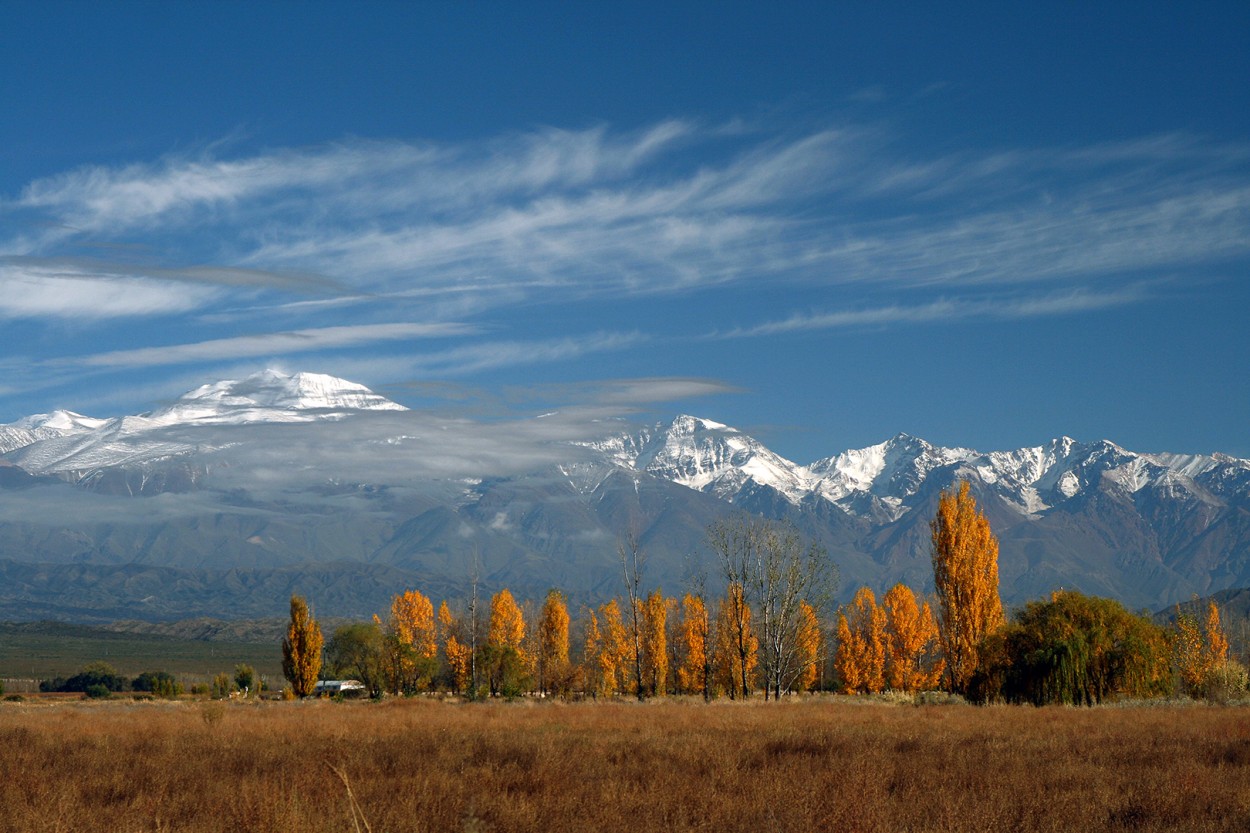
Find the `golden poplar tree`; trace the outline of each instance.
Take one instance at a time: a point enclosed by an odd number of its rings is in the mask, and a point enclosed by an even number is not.
[[[866,691],[873,693],[881,692],[885,686],[885,671],[887,643],[886,636],[886,611],[877,605],[875,594],[866,586],[860,588],[853,599],[851,611],[851,626],[860,636],[862,648],[861,660],[863,671],[863,684]]]
[[[1178,604],[1175,628],[1172,636],[1173,648],[1173,656],[1183,685],[1191,692],[1199,689],[1205,675],[1203,668],[1203,639],[1199,624],[1193,616],[1181,612]]]
[[[297,595],[292,595],[290,602],[290,619],[286,635],[282,643],[284,677],[291,683],[293,693],[299,697],[306,697],[314,692],[322,661],[323,635],[305,600]]]
[[[1228,662],[1229,648],[1229,641],[1221,625],[1219,609],[1213,600],[1209,600],[1206,619],[1204,625],[1205,647],[1205,662],[1208,672],[1224,665]]]
[[[644,600],[640,600],[641,610],[641,638],[643,681],[644,689],[652,696],[663,695],[667,689],[668,664],[667,627],[667,603],[660,590],[656,589]]]
[[[604,646],[597,616],[593,610],[588,610],[585,631],[582,659],[582,675],[585,691],[593,697],[610,695],[615,675],[615,668],[609,669],[611,673],[607,675],[601,661]]]
[[[496,593],[491,599],[490,618],[487,644],[499,648],[509,648],[517,652],[518,656],[523,656],[523,648],[525,636],[525,625],[522,611],[509,590],[505,588]]]
[[[864,690],[865,675],[862,665],[863,648],[859,636],[852,631],[845,612],[839,611],[836,629],[837,646],[833,663],[835,672],[844,690],[849,693],[857,693]]]
[[[563,595],[559,590],[552,589],[547,595],[540,616],[538,631],[538,658],[537,665],[539,688],[543,693],[562,692],[567,688],[569,656],[569,615]]]
[[[938,629],[928,602],[918,607],[914,592],[907,585],[899,583],[889,591],[883,601],[887,619],[887,681],[890,688],[897,691],[912,692],[931,689],[939,682],[944,663],[936,654]]]
[[[437,641],[433,606],[431,600],[415,589],[394,596],[384,642],[386,652],[389,681],[394,691],[412,694],[431,679],[436,668],[437,654]]]
[[[725,599],[721,603],[717,624],[717,665],[719,682],[732,698],[749,696],[752,682],[758,665],[758,639],[753,628],[751,607],[747,604],[741,583],[731,582],[728,586]]]
[[[800,603],[796,637],[796,657],[798,664],[798,674],[793,688],[800,692],[813,690],[817,684],[822,652],[822,637],[820,623],[814,608],[805,601]]]
[[[1191,693],[1200,694],[1212,672],[1226,664],[1228,659],[1229,644],[1220,622],[1219,610],[1214,601],[1209,601],[1203,621],[1199,622],[1196,616],[1181,612],[1177,605],[1177,618],[1173,637],[1173,657],[1183,685]]]
[[[612,692],[625,692],[628,686],[634,661],[633,652],[633,642],[628,633],[617,600],[613,599],[599,607],[599,625],[603,649],[600,653],[601,672],[605,681],[610,680]]]
[[[441,635],[443,655],[448,668],[453,691],[458,693],[467,691],[471,684],[471,647],[463,641],[460,625],[452,614],[445,599],[440,605],[438,613],[439,630]]]
[[[487,646],[488,651],[491,655],[488,665],[491,694],[504,694],[510,696],[520,693],[530,659],[525,647],[526,630],[523,612],[509,590],[504,588],[491,598]]]
[[[962,481],[957,491],[942,491],[937,512],[930,525],[935,586],[939,607],[939,637],[946,664],[945,677],[948,690],[965,694],[979,661],[979,648],[983,639],[1001,626],[1004,621],[998,581],[998,543],[984,515],[977,507],[967,481]]]
[[[702,693],[706,697],[710,696],[709,630],[710,626],[707,610],[702,597],[687,593],[682,600],[682,614],[679,630],[679,648],[680,664],[677,670],[678,689],[683,693],[689,694]]]

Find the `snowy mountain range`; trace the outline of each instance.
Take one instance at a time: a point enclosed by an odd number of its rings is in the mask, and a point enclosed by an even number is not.
[[[488,580],[537,593],[554,584],[586,599],[616,593],[617,547],[627,534],[638,535],[649,552],[653,581],[676,593],[709,524],[737,510],[788,520],[824,544],[839,565],[846,595],[864,582],[880,590],[900,579],[922,588],[929,582],[928,525],[941,489],[968,479],[1001,541],[1000,571],[1005,599],[1016,603],[1064,585],[1119,598],[1135,606],[1158,606],[1222,588],[1250,584],[1250,462],[1222,455],[1142,454],[1106,441],[1083,443],[1063,436],[1029,448],[992,452],[940,447],[907,435],[805,464],[788,461],[746,434],[712,420],[684,415],[651,427],[561,413],[503,424],[479,424],[410,411],[361,385],[321,374],[268,372],[203,386],[147,414],[100,420],[61,410],[0,427],[0,617],[65,616],[106,617],[119,610],[160,618],[232,608],[242,614],[272,613],[295,585],[347,607],[343,614],[373,612],[405,581],[454,594],[466,579],[475,553]]]

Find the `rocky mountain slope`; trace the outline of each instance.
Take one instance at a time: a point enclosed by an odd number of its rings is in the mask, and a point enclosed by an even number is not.
[[[1250,581],[1250,462],[1221,455],[1136,454],[1107,441],[1083,443],[1063,436],[1030,448],[993,452],[940,447],[907,435],[805,464],[795,464],[730,426],[688,415],[651,427],[558,414],[503,424],[478,424],[409,411],[360,385],[320,374],[269,372],[203,386],[148,414],[99,420],[62,410],[0,426],[0,618],[182,618],[195,615],[273,616],[293,589],[303,590],[339,615],[371,614],[405,583],[453,597],[461,592],[476,564],[484,585],[537,595],[554,585],[585,601],[619,592],[617,548],[627,535],[637,535],[648,555],[648,580],[674,593],[705,556],[704,529],[737,510],[786,519],[825,545],[839,566],[846,595],[863,582],[880,589],[900,579],[922,588],[930,583],[928,528],[940,490],[968,478],[1001,541],[1000,574],[1005,599],[1018,603],[1061,586],[1117,597],[1134,607],[1156,607]]]

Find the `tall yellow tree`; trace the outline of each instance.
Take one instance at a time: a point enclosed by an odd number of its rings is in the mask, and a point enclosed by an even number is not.
[[[615,669],[610,669],[610,675],[605,673],[601,660],[604,646],[597,615],[594,610],[587,610],[582,657],[582,676],[585,692],[593,697],[610,695],[615,676]]]
[[[680,664],[677,670],[678,689],[683,693],[690,694],[700,693],[710,700],[711,692],[709,638],[710,623],[706,606],[701,596],[686,593],[682,601],[682,613],[679,629],[679,648]]]
[[[439,632],[441,637],[443,654],[449,673],[452,689],[455,693],[466,692],[471,684],[471,647],[464,640],[464,635],[460,624],[451,612],[445,599],[440,605],[438,613]]]
[[[799,671],[794,684],[794,689],[801,692],[813,690],[818,682],[822,650],[822,636],[820,622],[815,610],[811,605],[804,601],[800,602],[796,641],[796,656]]]
[[[530,658],[524,648],[526,631],[523,613],[510,591],[505,588],[494,595],[491,600],[487,647],[491,655],[489,663],[490,685],[492,694],[504,693],[510,696],[522,692],[522,685]]]
[[[1201,693],[1208,678],[1212,672],[1226,664],[1228,660],[1229,643],[1220,621],[1219,609],[1214,601],[1209,601],[1203,620],[1199,622],[1196,616],[1181,612],[1178,605],[1176,623],[1172,638],[1174,660],[1183,685],[1191,693]]]
[[[437,640],[433,605],[430,599],[416,590],[409,590],[393,598],[384,641],[387,658],[388,681],[394,691],[412,694],[432,679],[437,663]]]
[[[293,693],[301,698],[310,695],[314,692],[322,661],[323,635],[305,600],[297,595],[292,595],[290,602],[290,619],[286,635],[282,641],[283,669],[284,675],[291,684]]]
[[[833,662],[834,670],[844,690],[850,693],[857,693],[864,690],[865,676],[861,658],[864,652],[860,637],[852,631],[845,612],[839,611],[837,619],[836,633],[837,645]]]
[[[642,608],[640,619],[641,628],[640,641],[642,657],[643,686],[646,692],[652,696],[663,695],[667,689],[668,664],[667,629],[667,602],[658,588],[644,600],[638,601]]]
[[[967,481],[962,481],[956,491],[942,491],[936,516],[931,523],[932,559],[939,610],[939,638],[946,663],[945,678],[948,690],[965,694],[979,661],[979,648],[983,639],[1001,626],[1004,618],[999,592],[998,567],[998,543],[983,513],[977,507]]]
[[[938,628],[928,602],[918,607],[914,592],[907,585],[899,583],[889,591],[883,601],[886,614],[887,644],[887,681],[890,688],[897,691],[912,692],[933,689],[940,679],[945,664],[937,654]]]
[[[505,588],[494,595],[491,600],[490,617],[487,644],[499,648],[510,648],[521,654],[525,637],[525,625],[522,611],[509,590]]]
[[[840,615],[838,625],[839,642],[837,666],[845,688],[853,692],[880,692],[885,685],[886,635],[886,612],[876,604],[875,594],[866,586],[859,589],[844,615]]]
[[[600,660],[601,673],[605,681],[610,680],[612,692],[625,692],[633,675],[632,669],[634,665],[633,642],[625,623],[617,600],[613,599],[600,607],[598,618],[602,644]]]
[[[540,616],[538,630],[538,656],[536,665],[539,688],[544,694],[553,692],[564,693],[568,683],[569,649],[569,615],[563,595],[559,590],[552,589],[547,595]]]
[[[752,611],[746,600],[741,583],[731,582],[722,601],[717,622],[717,674],[719,682],[732,698],[749,696],[757,667],[759,644],[752,623]]]
[[[1229,656],[1229,642],[1226,634],[1221,624],[1219,608],[1213,600],[1209,600],[1204,628],[1206,655],[1206,664],[1212,670],[1227,663]]]

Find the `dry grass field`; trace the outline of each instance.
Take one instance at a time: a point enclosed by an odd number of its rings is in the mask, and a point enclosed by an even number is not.
[[[1250,710],[1199,706],[1083,709],[892,705],[823,697],[778,705],[698,702],[449,704],[427,701],[262,703],[129,702],[0,704],[0,829],[7,831],[355,831],[513,831],[1053,831],[1250,831]],[[363,817],[355,819],[347,790],[332,766],[344,773]]]

